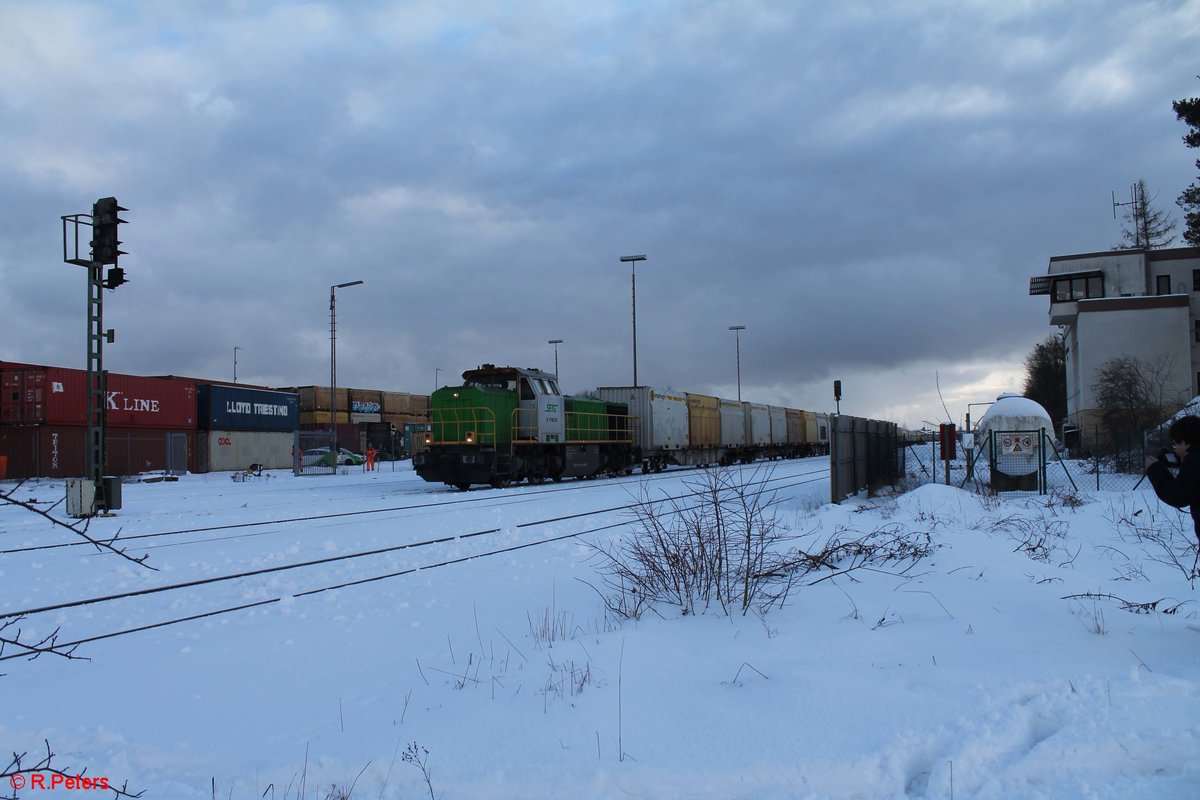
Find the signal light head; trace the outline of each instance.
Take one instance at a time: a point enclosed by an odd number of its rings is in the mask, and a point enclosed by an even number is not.
[[[110,197],[97,200],[93,205],[92,219],[93,235],[91,243],[93,261],[102,264],[117,264],[119,255],[128,254],[119,249],[118,226],[126,221],[119,218],[119,212],[128,210],[118,204],[116,198]]]

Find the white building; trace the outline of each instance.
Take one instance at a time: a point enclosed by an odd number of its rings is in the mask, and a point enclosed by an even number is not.
[[[1135,357],[1162,369],[1167,397],[1183,402],[1200,393],[1200,248],[1177,248],[1157,250],[1121,250],[1051,257],[1046,275],[1030,278],[1030,295],[1050,295],[1049,324],[1062,326],[1066,354],[1068,426],[1081,428],[1086,440],[1097,421],[1098,411],[1092,386],[1098,368],[1109,359],[1124,356]]]

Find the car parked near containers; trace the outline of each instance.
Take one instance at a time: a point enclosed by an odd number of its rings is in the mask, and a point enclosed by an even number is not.
[[[329,447],[321,447],[304,451],[302,457],[302,466],[333,466],[333,457]],[[337,465],[357,466],[365,463],[365,457],[344,448],[339,448],[337,455]]]

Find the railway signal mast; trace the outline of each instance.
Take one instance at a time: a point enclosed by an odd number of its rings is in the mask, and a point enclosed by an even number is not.
[[[103,475],[106,460],[107,420],[107,374],[103,367],[103,344],[115,342],[115,330],[103,328],[103,290],[117,288],[127,282],[123,268],[118,266],[119,256],[128,254],[120,249],[119,225],[127,222],[119,217],[119,213],[128,209],[121,207],[114,196],[95,200],[91,215],[77,214],[62,216],[64,262],[84,267],[88,275],[88,311],[86,398],[86,478],[78,484],[79,494],[75,506],[75,516],[91,516],[121,508],[120,485],[116,478],[107,478]],[[90,258],[80,257],[80,226],[90,227]],[[105,275],[104,268],[111,265]]]

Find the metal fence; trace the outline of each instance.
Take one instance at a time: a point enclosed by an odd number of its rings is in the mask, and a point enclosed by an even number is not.
[[[335,438],[332,431],[323,430],[319,431],[299,431],[297,437],[297,446],[293,470],[295,475],[328,475],[337,473],[337,462],[334,453]]]
[[[847,416],[833,416],[831,420],[830,443],[830,469],[831,499],[834,504],[862,491],[873,491],[884,485],[891,485],[905,473],[904,448],[899,436],[897,423]]]
[[[116,432],[110,429],[106,437],[106,474],[127,476],[160,470],[169,474],[182,475],[188,472],[188,435],[181,432],[151,433],[142,434],[126,431]]]
[[[1090,491],[1131,491],[1141,479],[1146,458],[1169,448],[1165,430],[1146,433],[1136,431],[1107,436],[1108,446],[1083,454],[1065,449],[1050,436],[1038,431],[996,431],[977,442],[977,447],[970,450],[959,448],[955,458],[947,462],[942,459],[936,436],[906,443],[907,473],[912,480],[945,483],[981,493],[1008,492],[1032,494]]]

